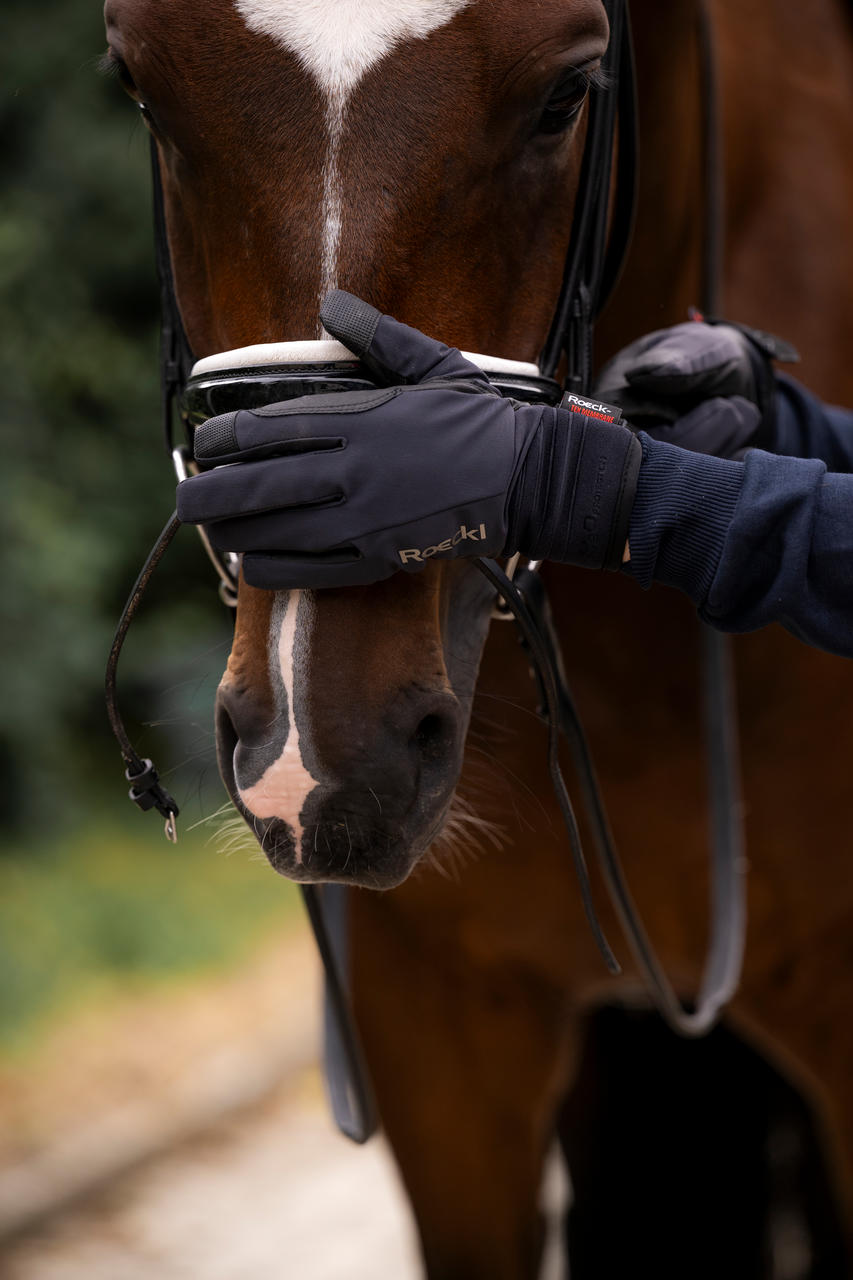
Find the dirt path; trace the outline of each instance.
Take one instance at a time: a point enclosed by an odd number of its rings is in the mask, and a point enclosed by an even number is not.
[[[58,1025],[34,1058],[0,1064],[0,1241],[54,1214],[77,1198],[85,1198],[143,1160],[178,1147],[195,1136],[215,1128],[222,1119],[272,1095],[282,1081],[294,1079],[317,1059],[319,1051],[320,973],[313,943],[304,927],[270,943],[235,971],[106,1000]]]
[[[313,945],[304,930],[274,945],[235,974],[108,1007],[58,1033],[36,1071],[0,1071],[0,1230],[12,1233],[0,1249],[0,1280],[422,1280],[411,1217],[386,1146],[380,1138],[359,1149],[339,1136],[331,1120],[316,1063],[319,1047],[319,971]],[[560,1278],[559,1248],[554,1241],[541,1280]],[[553,1203],[563,1196],[558,1179],[548,1198]]]
[[[33,1233],[0,1250],[1,1280],[423,1280],[411,1219],[386,1147],[380,1138],[359,1149],[337,1135],[332,1127],[316,1068],[260,1105],[119,1180],[78,1209],[67,1211]],[[541,1280],[557,1280],[562,1275],[556,1239],[552,1239]]]
[[[359,1149],[338,1136],[332,1128],[316,1072],[311,1072],[252,1111],[123,1178],[84,1207],[64,1214],[46,1228],[0,1251],[0,1274],[4,1280],[328,1280],[416,1280],[420,1273],[409,1215],[388,1156],[380,1141]]]

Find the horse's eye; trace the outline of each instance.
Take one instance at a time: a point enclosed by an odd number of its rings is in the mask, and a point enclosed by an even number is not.
[[[133,95],[137,94],[137,86],[124,60],[115,53],[112,49],[108,49],[100,62],[99,69],[103,74],[114,77],[129,94]]]
[[[555,134],[566,130],[578,116],[591,87],[591,78],[585,73],[575,68],[571,68],[561,76],[541,116],[538,127],[540,133]]]
[[[99,68],[102,73],[113,77],[118,80],[122,87],[134,101],[146,126],[156,132],[151,112],[146,102],[142,99],[139,89],[124,60],[110,48],[101,60]]]

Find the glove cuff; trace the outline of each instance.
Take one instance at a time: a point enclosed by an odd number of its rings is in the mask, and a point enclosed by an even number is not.
[[[619,410],[589,402],[542,411],[542,419],[510,497],[508,545],[533,559],[547,559],[589,567],[616,570],[621,566],[642,457],[640,442],[628,428],[618,424]]]

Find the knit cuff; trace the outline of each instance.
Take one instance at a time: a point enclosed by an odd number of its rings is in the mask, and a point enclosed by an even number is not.
[[[704,603],[713,582],[744,479],[744,464],[687,451],[655,440],[640,432],[643,457],[629,529],[630,560],[623,569],[646,589],[654,581],[680,589],[700,608]]]

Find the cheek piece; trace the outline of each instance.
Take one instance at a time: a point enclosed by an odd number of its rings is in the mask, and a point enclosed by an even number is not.
[[[373,384],[251,408],[235,408],[204,421],[194,429],[194,455],[202,472],[178,485],[178,516],[184,522],[204,525],[215,549],[243,554],[243,574],[248,584],[266,589],[338,587],[376,582],[399,570],[418,572],[432,559],[521,553],[534,560],[549,559],[595,568],[620,568],[641,459],[641,445],[610,405],[567,394],[558,407],[501,397],[480,368],[462,354],[397,321],[351,295],[338,290],[327,297],[320,314],[325,328],[358,358]]]

